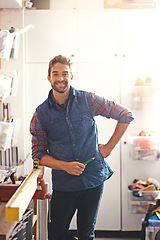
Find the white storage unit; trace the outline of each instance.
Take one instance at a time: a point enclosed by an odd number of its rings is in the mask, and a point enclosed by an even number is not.
[[[159,114],[156,109],[159,104],[159,98],[154,99],[154,89],[159,90],[159,84],[160,72],[158,68],[160,46],[157,41],[160,36],[157,30],[160,21],[158,10],[151,10],[122,11],[122,29],[121,36],[123,49],[126,49],[126,54],[121,64],[121,102],[133,111],[135,118],[128,131],[129,134],[125,134],[121,142],[121,160],[122,165],[121,169],[122,185],[122,230],[141,230],[141,220],[144,216],[144,212],[137,214],[133,214],[138,204],[130,205],[130,201],[128,197],[128,185],[131,185],[134,179],[141,179],[146,180],[149,176],[159,180],[159,174],[158,170],[160,166],[160,162],[157,156],[159,149],[155,143],[153,147],[155,152],[147,158],[143,157],[141,152],[137,152],[143,150],[143,146],[139,146],[139,150],[132,140],[141,138],[137,135],[143,130],[148,130],[159,134],[160,129],[159,124]],[[142,87],[135,86],[136,77],[139,77],[144,80],[148,75],[153,79],[151,87],[142,86]],[[131,94],[138,94],[137,98]],[[141,153],[138,157],[136,153]],[[148,15],[150,15],[150,19],[148,19]],[[148,139],[150,141],[152,137]],[[147,142],[147,137],[145,139]]]
[[[25,15],[26,19],[25,24],[34,24],[34,31],[26,33],[26,63],[48,63],[55,55],[62,54],[70,57],[77,56],[77,44],[76,11],[63,11],[41,10],[27,10]]]

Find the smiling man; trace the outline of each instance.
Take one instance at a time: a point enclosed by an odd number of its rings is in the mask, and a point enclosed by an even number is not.
[[[58,55],[50,61],[48,71],[48,78],[52,88],[49,93],[48,97],[45,102],[38,106],[31,121],[30,131],[32,135],[32,154],[33,160],[38,159],[41,165],[52,168],[52,177],[53,189],[51,205],[51,221],[49,224],[49,240],[69,240],[74,239],[69,233],[69,229],[70,223],[77,209],[77,232],[79,240],[94,240],[94,231],[100,200],[102,195],[104,182],[112,176],[113,172],[107,162],[104,158],[108,157],[126,130],[129,124],[133,119],[132,112],[125,107],[112,101],[99,96],[93,93],[74,89],[71,85],[73,78],[70,60],[62,55]],[[109,141],[105,144],[99,144],[98,137],[97,126],[94,117],[98,115],[116,120],[117,124]]]
[[[50,82],[53,90],[54,90],[59,93],[63,93],[67,91],[67,90],[69,91],[70,82],[73,77],[70,71],[70,68],[66,65],[64,65],[60,63],[56,63],[54,66],[54,68],[51,68],[51,72],[49,74],[48,79]]]

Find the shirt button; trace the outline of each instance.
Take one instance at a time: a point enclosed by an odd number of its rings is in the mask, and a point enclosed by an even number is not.
[[[72,131],[70,131],[70,134],[72,134]]]
[[[51,124],[53,124],[53,121],[51,121]]]
[[[68,117],[65,118],[68,120]]]
[[[76,158],[76,162],[77,161],[80,159]]]
[[[75,144],[72,145],[75,146]]]
[[[83,123],[85,123],[85,120],[83,120]]]

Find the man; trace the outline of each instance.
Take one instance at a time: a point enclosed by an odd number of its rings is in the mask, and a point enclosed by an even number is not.
[[[51,84],[52,88],[49,93],[48,99],[41,104],[36,110],[33,116],[31,123],[30,131],[32,135],[32,155],[34,160],[38,159],[41,165],[52,168],[52,176],[53,190],[51,206],[51,223],[49,223],[49,240],[60,240],[75,239],[69,235],[69,227],[72,217],[77,209],[77,231],[79,240],[94,240],[94,229],[99,205],[103,190],[103,182],[112,176],[113,172],[108,164],[104,159],[110,154],[126,130],[129,124],[133,119],[133,115],[127,108],[89,92],[81,91],[75,89],[70,85],[73,78],[70,60],[63,56],[59,55],[52,59],[49,64],[48,75],[48,80]],[[105,144],[98,144],[98,138],[97,127],[94,117],[98,115],[117,120],[117,124],[114,132],[109,141]],[[89,160],[88,164],[84,163]]]

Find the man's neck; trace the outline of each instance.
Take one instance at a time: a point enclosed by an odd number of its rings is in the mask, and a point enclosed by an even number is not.
[[[65,103],[69,95],[70,91],[70,90],[69,88],[66,92],[62,93],[60,93],[56,92],[53,88],[53,94],[54,98],[59,105],[60,103],[60,105]]]

